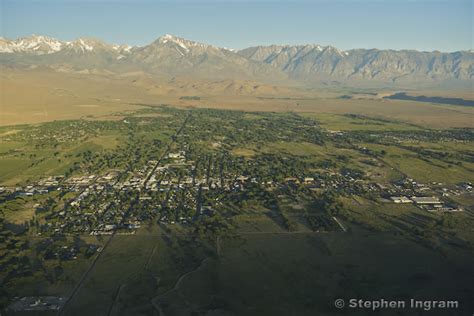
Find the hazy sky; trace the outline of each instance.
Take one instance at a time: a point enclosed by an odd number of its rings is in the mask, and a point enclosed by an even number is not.
[[[12,38],[34,34],[48,35],[66,40],[84,36],[100,38],[108,42],[141,45],[147,44],[166,33],[229,48],[240,48],[262,44],[291,44],[314,43],[335,46],[342,49],[361,48],[383,48],[451,51],[473,49],[473,0],[292,0],[263,0],[255,1],[221,0],[195,1],[107,0],[98,1],[88,0],[1,0],[1,33],[3,37]]]

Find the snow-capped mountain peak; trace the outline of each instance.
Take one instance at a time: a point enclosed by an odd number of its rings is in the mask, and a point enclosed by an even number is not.
[[[74,41],[66,43],[67,47],[71,48],[77,51],[86,52],[90,52],[94,50],[94,45],[95,43],[89,40],[85,40],[81,38],[78,39]]]
[[[187,52],[189,52],[189,50],[188,46],[194,46],[192,41],[189,41],[182,38],[176,37],[172,35],[168,34],[165,34],[165,35],[159,38],[158,41],[160,44],[173,43],[177,45],[183,49]]]
[[[128,45],[110,45],[96,39],[86,38],[81,38],[71,41],[62,41],[46,36],[32,35],[28,37],[19,38],[15,40],[0,38],[0,53],[18,53],[34,55],[41,55],[57,53],[63,51],[71,53],[72,52],[81,54],[85,54],[100,51],[115,51],[121,54],[129,54],[133,47]]]
[[[176,37],[170,34],[166,34],[164,35],[160,37],[159,36],[159,41],[163,43],[165,43],[169,40],[171,40],[171,41],[178,37]]]
[[[64,47],[64,43],[54,38],[46,36],[41,36],[33,35],[28,37],[19,38],[16,40],[0,39],[0,53],[33,53],[38,55],[45,54],[50,54],[59,51]]]
[[[127,45],[120,45],[114,44],[116,45],[112,45],[112,48],[117,51],[130,52],[133,48],[133,46]]]
[[[114,72],[135,69],[145,69],[150,73],[176,75],[195,75],[200,78],[225,78],[229,76],[233,78],[238,74],[244,78],[270,80],[290,78],[302,82],[316,82],[330,80],[339,82],[352,81],[377,81],[385,83],[392,83],[401,79],[405,82],[420,80],[425,77],[427,82],[440,82],[444,80],[455,80],[468,81],[473,79],[473,50],[449,53],[433,52],[420,52],[412,50],[397,51],[393,50],[362,49],[340,50],[332,46],[313,44],[256,46],[236,51],[186,39],[169,34],[165,34],[150,44],[140,47],[133,47],[125,45],[111,45],[95,39],[81,38],[68,42],[45,36],[34,35],[13,40],[0,38],[0,63],[26,65],[49,65],[64,70],[64,65],[83,70],[92,71],[103,69]],[[14,59],[7,55],[16,55]]]
[[[229,50],[230,52],[230,49],[223,48],[217,47],[207,44],[183,38],[169,34],[165,34],[157,39],[154,44],[169,44],[171,43],[176,45],[183,49],[185,52],[189,52],[194,48],[207,49],[212,48],[210,49],[221,50]]]

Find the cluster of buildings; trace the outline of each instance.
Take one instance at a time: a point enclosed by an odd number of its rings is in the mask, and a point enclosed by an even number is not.
[[[19,297],[15,298],[14,302],[7,308],[7,311],[16,312],[38,312],[38,313],[50,311],[59,311],[66,301],[64,297],[50,296],[36,296],[32,297]]]
[[[442,183],[434,182],[430,184],[425,184],[419,183],[409,177],[392,184],[392,188],[387,194],[391,194],[390,199],[393,202],[399,204],[413,204],[428,211],[453,212],[463,211],[463,209],[458,207],[452,203],[446,202],[441,198],[447,198],[449,197],[472,192],[472,185],[469,183],[462,183],[452,188],[449,188]]]
[[[434,196],[413,196],[409,198],[405,196],[394,196],[390,199],[395,203],[407,204],[412,203],[421,208],[428,210],[428,211],[453,212],[463,211],[463,209],[458,207],[446,206],[445,203],[438,198]]]
[[[448,197],[472,191],[472,183],[462,183],[455,187],[447,187],[440,183],[422,184],[408,178],[390,183],[379,183],[368,180],[356,170],[346,169],[342,172],[330,169],[301,176],[286,177],[280,180],[264,180],[257,174],[250,176],[227,171],[219,176],[207,170],[208,166],[200,165],[204,170],[196,170],[196,163],[186,157],[186,149],[168,153],[160,160],[150,160],[141,168],[124,174],[124,171],[112,170],[103,175],[88,175],[68,177],[49,177],[24,187],[0,189],[11,194],[12,197],[26,195],[44,194],[56,190],[77,193],[59,209],[55,208],[48,216],[48,221],[39,227],[39,232],[51,232],[59,234],[70,233],[88,233],[92,235],[108,235],[118,230],[124,233],[134,233],[135,229],[139,228],[143,220],[157,216],[161,223],[177,223],[186,224],[210,212],[212,205],[203,205],[202,193],[214,190],[229,192],[245,191],[249,186],[259,185],[269,191],[291,187],[303,186],[311,190],[320,191],[332,190],[343,194],[368,195],[377,196],[383,200],[401,204],[410,203],[429,211],[445,211],[454,212],[463,210],[442,200]],[[211,204],[220,205],[217,197]]]

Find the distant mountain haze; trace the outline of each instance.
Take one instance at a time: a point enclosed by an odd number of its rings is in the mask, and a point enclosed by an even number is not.
[[[108,44],[96,39],[83,38],[68,42],[44,36],[33,36],[11,40],[0,38],[0,64],[15,67],[45,66],[60,71],[68,71],[89,73],[119,74],[132,71],[142,71],[152,75],[169,77],[180,76],[202,79],[238,79],[253,80],[271,83],[282,82],[309,86],[323,84],[366,85],[392,85],[409,86],[416,83],[427,86],[447,83],[471,86],[474,75],[474,53],[470,51],[462,51],[450,53],[436,52],[421,52],[413,50],[400,50],[356,49],[343,51],[331,46],[322,46],[313,44],[292,46],[286,45],[256,46],[237,51],[188,40],[167,34],[148,45],[141,47]]]

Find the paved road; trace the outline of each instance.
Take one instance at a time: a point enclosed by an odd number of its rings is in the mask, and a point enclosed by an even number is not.
[[[346,229],[342,224],[337,218],[333,216],[332,218],[333,218],[335,222],[339,225],[343,232],[346,232]]]

